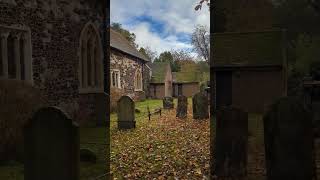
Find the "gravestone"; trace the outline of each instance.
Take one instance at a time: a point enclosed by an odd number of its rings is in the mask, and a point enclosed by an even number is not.
[[[163,100],[163,108],[166,109],[173,109],[174,107],[173,97],[164,97]]]
[[[205,119],[209,118],[209,114],[208,105],[209,105],[207,96],[202,92],[198,92],[200,93],[195,94],[192,99],[193,115],[193,119]]]
[[[213,171],[216,176],[220,178],[242,179],[246,179],[247,169],[247,158],[248,136],[248,113],[243,111],[240,109],[232,107],[224,107],[217,110],[216,119],[216,129],[214,151],[213,160],[214,158],[213,167]]]
[[[99,93],[95,94],[95,107],[96,125],[99,126],[105,126],[110,123],[107,123],[108,119],[109,99],[109,95],[105,93]]]
[[[279,99],[273,104],[269,108],[265,114],[263,119],[264,121],[264,137],[266,161],[267,175],[268,180],[288,179],[295,180],[311,180],[313,176],[313,155],[312,150],[313,144],[312,121],[311,113],[307,109],[302,102],[295,98],[284,97]]]
[[[54,107],[46,107],[38,110],[30,121],[25,127],[25,166],[25,180],[44,180],[42,179],[51,180],[75,180],[79,179],[79,154],[80,146],[78,125],[76,124],[70,119],[60,110]]]
[[[187,113],[188,101],[186,96],[180,95],[178,98],[178,102],[176,114],[176,117],[181,118],[185,118],[187,117]]]
[[[117,103],[117,107],[118,111],[117,110],[118,120],[118,128],[121,129],[130,129],[135,128],[136,123],[135,120],[135,105],[133,100],[128,96],[122,96],[118,101]]]
[[[313,118],[313,122],[314,134],[316,138],[319,138],[320,136],[320,102],[313,102],[311,106],[312,114]]]

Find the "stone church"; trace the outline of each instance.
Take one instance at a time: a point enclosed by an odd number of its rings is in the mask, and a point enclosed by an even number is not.
[[[0,50],[0,77],[6,79],[13,79],[25,81],[42,91],[48,100],[50,105],[59,107],[80,123],[96,118],[98,111],[96,104],[105,96],[106,88],[105,78],[108,78],[109,73],[106,73],[105,52],[103,46],[107,31],[103,31],[104,26],[103,22],[105,2],[97,0],[0,0],[0,33],[1,37]]]
[[[146,64],[151,61],[145,56],[138,51],[128,40],[119,33],[112,29],[110,29],[110,75],[111,79],[110,84],[110,88],[114,91],[111,91],[111,97],[114,97],[116,92],[120,94],[129,96],[136,101],[145,99],[148,93],[148,81],[147,81],[150,77],[148,72],[150,72],[150,67]]]

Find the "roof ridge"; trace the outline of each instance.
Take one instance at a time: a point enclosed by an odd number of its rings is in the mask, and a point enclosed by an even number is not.
[[[123,40],[129,47],[129,48],[131,47],[134,52],[135,50],[135,54],[136,53],[140,56],[142,57],[138,57],[136,55],[132,54],[131,55],[135,56],[138,58],[142,59],[146,61],[150,61],[150,59],[140,52],[139,52],[137,48],[130,43],[130,41],[129,41],[119,32],[115,30],[111,27],[110,29],[110,33],[113,33]],[[124,50],[120,49],[119,50],[123,51]],[[129,54],[131,53],[127,52],[125,53],[129,53]],[[111,36],[110,39],[112,38]],[[114,48],[117,48],[118,49],[117,47]]]

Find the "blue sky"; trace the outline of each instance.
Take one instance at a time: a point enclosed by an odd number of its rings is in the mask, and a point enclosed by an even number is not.
[[[207,8],[204,8],[200,11],[194,11],[194,8],[198,1],[199,0],[110,0],[111,8],[110,12],[111,18],[111,22],[116,22],[121,23],[124,28],[136,34],[136,42],[139,46],[146,47],[148,46],[159,54],[164,51],[173,49],[178,50],[182,49],[189,50],[192,48],[190,40],[192,31],[197,24],[204,25],[210,28],[210,14]]]

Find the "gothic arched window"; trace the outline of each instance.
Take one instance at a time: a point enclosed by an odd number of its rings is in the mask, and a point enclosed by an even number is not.
[[[142,82],[142,74],[140,70],[137,70],[135,74],[135,79],[134,84],[136,92],[137,91],[141,91],[143,89]]]
[[[32,68],[32,55],[31,34],[30,29],[25,27],[18,27],[4,26],[0,25],[0,77],[7,79],[12,79],[23,80],[27,81],[32,84],[33,83]]]
[[[103,54],[100,35],[98,30],[93,23],[87,23],[83,29],[81,33],[80,39],[79,68],[79,72],[80,92],[86,93],[99,92],[103,92]]]

